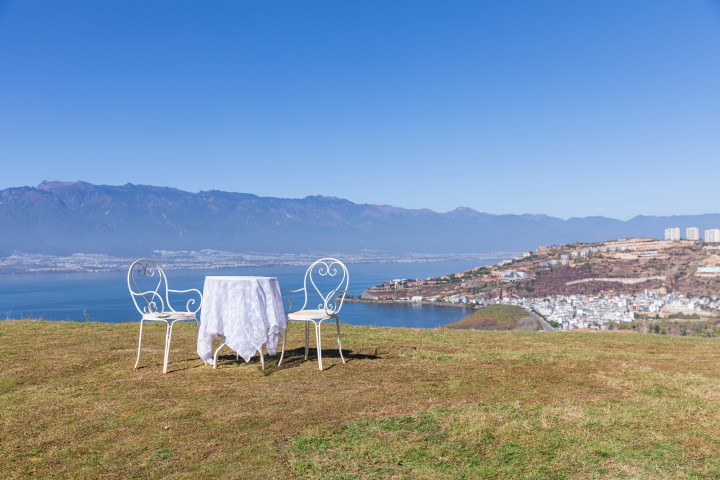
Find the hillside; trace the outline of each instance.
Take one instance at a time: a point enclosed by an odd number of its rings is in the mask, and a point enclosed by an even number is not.
[[[489,305],[477,311],[476,311],[456,322],[444,326],[444,328],[455,329],[478,330],[513,331],[539,331],[543,330],[541,323],[529,312],[525,309],[521,307],[510,305]]]
[[[555,295],[603,295],[634,294],[645,291],[674,292],[686,295],[720,297],[720,271],[713,271],[713,267],[720,267],[720,245],[686,241],[663,241],[646,238],[635,238],[588,244],[577,243],[539,248],[529,254],[493,265],[430,279],[410,279],[399,282],[391,281],[368,290],[361,294],[363,298],[379,300],[395,300],[422,297],[426,299],[447,299],[454,296],[473,298],[517,297],[534,298]]]
[[[720,478],[720,397],[720,350],[715,339],[620,333],[502,332],[397,329],[343,326],[347,363],[343,365],[328,346],[325,372],[319,372],[315,361],[302,362],[301,329],[293,327],[289,342],[290,358],[279,370],[270,359],[265,376],[257,363],[236,363],[232,354],[223,355],[217,371],[203,364],[195,355],[196,327],[184,324],[176,327],[168,375],[161,374],[164,328],[147,325],[143,344],[147,346],[139,371],[132,371],[139,325],[17,321],[0,321],[0,357],[6,360],[0,373],[0,470],[5,478],[241,478],[245,479],[356,478],[471,479],[566,478]],[[324,343],[332,346],[331,328]]]
[[[547,245],[576,241],[593,242],[622,237],[660,235],[665,227],[676,225],[693,225],[702,229],[720,226],[720,214],[673,217],[636,217],[626,222],[602,217],[573,218],[564,220],[543,215],[493,215],[466,208],[440,213],[425,209],[413,210],[384,205],[357,204],[341,198],[312,196],[301,199],[276,198],[212,190],[195,193],[164,187],[128,184],[121,186],[94,185],[84,182],[44,182],[36,187],[23,187],[0,190],[0,257],[15,251],[36,254],[66,255],[77,253],[93,253],[123,256],[143,256],[157,250],[220,250],[230,252],[271,252],[284,253],[377,251],[381,252],[456,253],[520,252]]]

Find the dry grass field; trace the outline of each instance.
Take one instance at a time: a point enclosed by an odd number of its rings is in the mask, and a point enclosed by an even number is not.
[[[149,326],[140,370],[132,371],[139,325],[27,321],[1,321],[0,332],[0,478],[157,478],[322,479],[629,478],[633,479],[720,478],[720,343],[715,339],[612,332],[545,333],[394,329],[344,326],[344,346],[349,362],[343,365],[332,349],[331,327],[326,330],[326,371],[319,372],[315,360],[301,361],[300,329],[291,329],[291,360],[279,369],[273,359],[263,374],[257,362],[237,364],[227,350],[217,371],[201,363],[195,353],[195,326],[179,325],[174,336],[169,374],[161,374],[163,329]]]

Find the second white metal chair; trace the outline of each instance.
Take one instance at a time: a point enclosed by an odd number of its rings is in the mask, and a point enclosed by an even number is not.
[[[319,370],[323,370],[321,339],[321,326],[323,321],[334,320],[336,325],[337,339],[340,357],[345,364],[340,337],[339,313],[348,290],[349,282],[349,274],[347,268],[341,261],[334,258],[323,258],[312,263],[305,273],[303,287],[296,290],[283,290],[290,293],[304,292],[304,304],[298,311],[292,311],[292,305],[287,316],[288,322],[300,322],[305,324],[305,360],[308,360],[309,348],[309,331],[310,323],[314,324]],[[281,365],[284,357],[287,329],[283,336],[281,357],[277,365]],[[318,300],[317,309],[308,308]]]

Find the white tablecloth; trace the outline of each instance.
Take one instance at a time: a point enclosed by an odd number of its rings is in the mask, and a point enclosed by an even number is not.
[[[275,354],[280,334],[287,327],[278,280],[272,277],[226,276],[208,276],[205,280],[203,291],[203,301],[200,326],[198,331],[197,354],[208,364],[213,364],[212,344],[217,335],[224,337],[227,346],[238,353],[246,362],[265,344],[269,354]]]

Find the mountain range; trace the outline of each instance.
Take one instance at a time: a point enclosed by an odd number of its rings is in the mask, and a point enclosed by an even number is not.
[[[213,190],[193,193],[165,187],[128,184],[121,186],[94,185],[86,182],[53,182],[42,182],[38,187],[19,187],[0,190],[0,257],[16,252],[61,255],[76,253],[102,253],[110,255],[144,255],[156,250],[191,250],[210,249],[238,252],[298,253],[305,252],[467,253],[527,251],[540,246],[578,242],[591,242],[630,237],[661,237],[664,228],[696,226],[703,229],[720,227],[720,214],[673,216],[638,216],[626,221],[603,217],[572,218],[565,220],[545,215],[487,214],[463,207],[442,214],[428,209],[407,209],[384,205],[357,204],[345,199],[313,195],[302,199],[277,198]]]

